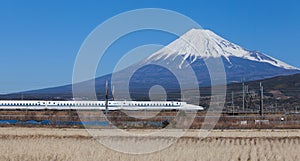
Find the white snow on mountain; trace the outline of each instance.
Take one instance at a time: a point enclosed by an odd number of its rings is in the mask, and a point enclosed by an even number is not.
[[[236,57],[250,60],[259,62],[268,63],[274,66],[286,69],[299,69],[281,61],[259,52],[247,50],[217,35],[213,32],[209,30],[199,29],[191,29],[180,37],[165,47],[155,53],[149,57],[148,57],[146,61],[152,61],[165,60],[169,58],[174,58],[178,56],[182,56],[186,60],[192,58],[192,63],[198,59],[218,58],[223,57],[230,63],[230,57]],[[178,67],[181,68],[181,66]]]

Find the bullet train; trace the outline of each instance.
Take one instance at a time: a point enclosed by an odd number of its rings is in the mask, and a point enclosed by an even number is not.
[[[0,100],[0,110],[47,110],[45,109],[54,110],[108,110],[112,111],[113,110],[204,110],[204,107],[190,104],[185,103],[187,102],[169,101],[106,101],[52,101],[30,100]]]

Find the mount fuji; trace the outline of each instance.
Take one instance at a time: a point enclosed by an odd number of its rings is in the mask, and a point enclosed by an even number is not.
[[[280,75],[287,75],[297,73],[299,73],[299,69],[258,51],[252,51],[245,49],[240,46],[230,42],[209,30],[197,29],[192,29],[176,40],[147,58],[145,62],[165,61],[166,62],[174,60],[180,56],[182,60],[181,62],[188,62],[196,72],[196,75],[205,74],[205,66],[207,66],[208,60],[221,59],[223,63],[228,83],[241,81],[242,78],[247,81],[251,80],[255,80],[273,77]],[[184,68],[181,63],[178,64],[178,69]],[[201,85],[208,85],[206,84],[200,84]]]
[[[180,77],[186,77],[185,83],[190,83],[189,75],[195,74],[197,78],[199,86],[210,86],[211,84],[212,76],[210,72],[218,73],[218,71],[223,70],[226,74],[226,78],[227,84],[235,82],[258,80],[283,75],[288,75],[298,73],[300,72],[298,68],[294,67],[272,57],[257,51],[251,51],[243,48],[217,35],[210,30],[198,29],[192,29],[180,37],[163,48],[153,54],[140,63],[123,71],[122,73],[127,73],[126,70],[129,71],[136,70],[135,75],[132,75],[131,84],[137,86],[144,86],[148,84],[152,85],[156,83],[162,83],[167,86],[172,86],[172,84],[177,84],[177,80],[171,79],[175,77],[170,74],[174,71],[178,71]],[[151,64],[166,64],[167,67],[171,68],[171,71]],[[195,73],[193,73],[186,70],[189,65]],[[147,81],[141,81],[142,78]],[[179,87],[175,85],[172,87]],[[224,68],[222,69],[216,69],[218,68]]]
[[[299,69],[258,51],[251,51],[243,48],[217,35],[213,32],[209,30],[199,29],[191,29],[173,42],[154,53],[145,59],[118,72],[97,78],[93,81],[88,81],[79,83],[83,92],[85,87],[95,85],[98,97],[102,99],[105,92],[105,81],[112,82],[120,87],[128,87],[131,98],[137,98],[145,100],[149,99],[149,92],[153,86],[158,85],[163,87],[168,97],[172,95],[180,99],[181,83],[186,84],[187,89],[191,89],[188,84],[193,84],[195,80],[190,79],[193,74],[196,78],[197,84],[201,87],[211,86],[211,80],[216,78],[211,78],[211,71],[215,71],[215,76],[218,76],[218,72],[223,71],[225,74],[227,84],[235,82],[259,80],[284,75],[288,75],[300,73]],[[72,92],[72,84],[66,86],[58,87],[41,90],[25,92],[29,94],[38,93],[58,94],[67,95]],[[114,90],[121,92],[128,88],[118,88]],[[179,81],[178,78],[184,78]],[[223,69],[217,69],[221,67]]]
[[[189,84],[193,84],[195,80],[190,79],[194,74],[200,87],[211,86],[212,79],[221,79],[217,76],[226,77],[225,83],[229,84],[235,82],[259,80],[284,75],[288,75],[300,73],[299,69],[258,51],[251,51],[243,48],[217,35],[213,32],[209,30],[199,29],[191,29],[173,42],[154,53],[141,62],[131,66],[121,72],[113,74],[119,79],[112,80],[116,83],[122,84],[122,80],[129,72],[131,77],[129,83],[129,90],[132,97],[137,97],[141,95],[141,93],[146,93],[143,97],[148,98],[148,93],[151,88],[156,85],[162,86],[166,91],[166,93],[180,93],[178,89],[182,88],[182,81],[185,85],[185,87],[189,88]],[[127,86],[125,84],[118,86]],[[184,79],[178,80],[179,77]],[[117,90],[123,91],[122,88]],[[177,76],[173,74],[177,72]],[[134,93],[139,93],[135,96]],[[221,74],[223,70],[224,75]]]
[[[263,63],[267,63],[270,65],[288,70],[299,70],[299,69],[285,63],[269,56],[261,53],[257,51],[250,51],[243,48],[217,35],[213,32],[209,30],[199,29],[192,29],[187,32],[179,38],[171,43],[169,45],[155,53],[147,59],[147,61],[152,60],[159,60],[163,59],[164,60],[173,57],[182,56],[186,61],[188,58],[190,63],[194,63],[199,59],[218,58],[222,57],[224,59],[224,63],[228,63],[232,66],[240,64],[237,62],[232,61],[232,59],[239,58],[251,61]],[[172,51],[172,53],[169,52]]]

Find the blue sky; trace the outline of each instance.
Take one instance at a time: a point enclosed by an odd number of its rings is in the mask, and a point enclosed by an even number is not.
[[[258,50],[294,66],[300,67],[299,59],[300,57],[299,49],[300,25],[300,3],[296,0],[292,1],[260,0],[243,1],[239,0],[225,0],[219,1],[207,0],[203,1],[199,0],[190,1],[168,0],[153,0],[145,2],[140,0],[120,1],[113,0],[107,1],[79,1],[71,0],[67,1],[53,0],[49,1],[31,0],[26,1],[6,0],[0,1],[0,17],[1,21],[0,30],[0,54],[1,58],[0,69],[1,76],[0,81],[0,93],[7,93],[62,85],[71,83],[74,62],[78,51],[84,40],[93,29],[104,21],[120,13],[134,9],[145,8],[162,8],[176,11],[189,17],[200,24],[203,28],[210,29],[221,36],[241,46],[250,50]],[[109,52],[122,54],[137,46],[152,43],[159,43],[165,45],[177,38],[173,35],[152,31],[145,32],[132,34],[119,40]],[[101,75],[110,71],[108,69],[98,70],[97,75]],[[102,65],[111,68],[115,65],[104,61]],[[108,59],[117,59],[118,55],[109,54]]]

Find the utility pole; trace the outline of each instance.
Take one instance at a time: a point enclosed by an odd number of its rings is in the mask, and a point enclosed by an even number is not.
[[[262,117],[263,115],[263,86],[261,82],[260,83],[260,111],[259,112]]]
[[[108,81],[106,81],[106,87],[105,91],[106,89],[105,103],[105,115],[109,114],[108,113]]]
[[[245,111],[245,88],[244,79],[242,84],[243,88],[243,96],[242,100],[243,98],[242,105],[242,109],[244,113]]]
[[[232,104],[233,114],[234,112],[234,92],[232,90]]]

